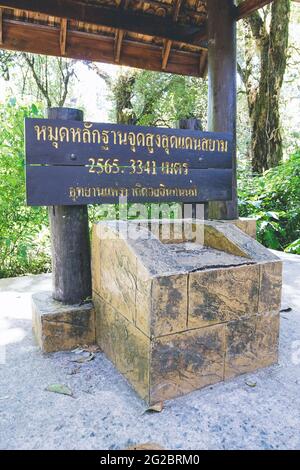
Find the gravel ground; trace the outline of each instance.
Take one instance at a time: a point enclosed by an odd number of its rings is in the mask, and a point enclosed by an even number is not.
[[[283,308],[292,307],[291,311],[282,312],[281,324],[280,359],[279,365],[195,392],[185,397],[168,402],[161,413],[145,413],[145,404],[137,397],[128,384],[101,352],[97,354],[93,361],[82,364],[72,362],[77,356],[72,353],[58,353],[42,356],[34,342],[31,330],[31,314],[30,301],[31,293],[52,288],[49,275],[0,280],[0,449],[123,449],[136,444],[151,442],[168,449],[300,449],[300,257],[292,255],[280,255],[284,260],[284,285]],[[73,397],[48,392],[44,389],[52,383],[67,384],[73,392]]]

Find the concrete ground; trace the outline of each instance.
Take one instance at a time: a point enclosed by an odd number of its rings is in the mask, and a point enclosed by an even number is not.
[[[292,308],[281,315],[280,358],[279,365],[195,392],[185,397],[168,402],[161,413],[145,413],[145,405],[135,394],[127,383],[102,353],[98,353],[93,361],[82,364],[72,362],[77,356],[73,353],[58,353],[42,356],[32,337],[30,299],[31,293],[50,289],[50,276],[46,275],[0,280],[0,449],[124,449],[135,444],[153,442],[167,449],[300,449],[300,256],[281,254],[284,264],[284,284],[283,309]],[[44,388],[54,383],[69,385],[73,392],[73,397],[47,392]]]

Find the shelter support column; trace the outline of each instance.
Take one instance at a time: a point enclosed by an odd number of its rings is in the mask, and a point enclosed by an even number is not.
[[[53,285],[53,298],[66,304],[74,304],[82,302],[86,299],[91,297],[91,278],[90,245],[87,206],[79,206],[55,206],[49,207],[49,216],[51,233],[52,251]],[[83,114],[80,110],[68,108],[49,108],[48,113],[48,119],[65,119],[79,121],[83,121]]]
[[[236,98],[237,94],[236,77],[236,22],[234,14],[234,0],[207,0],[208,22],[208,73],[209,89],[208,130],[215,132],[228,132],[233,134],[234,140],[233,163],[233,189],[232,200],[227,202],[213,202],[209,203],[208,216],[211,219],[222,220],[233,220],[238,218],[237,191],[236,164]]]
[[[95,340],[95,314],[92,302],[90,246],[87,206],[74,205],[76,206],[49,206],[49,214],[52,255],[52,271],[53,287],[52,292],[40,292],[32,295],[32,306],[33,328],[37,342],[42,351],[46,353],[73,349],[80,345],[93,344]],[[80,110],[67,108],[52,108],[48,110],[48,119],[65,119],[75,121],[83,121],[83,114]]]

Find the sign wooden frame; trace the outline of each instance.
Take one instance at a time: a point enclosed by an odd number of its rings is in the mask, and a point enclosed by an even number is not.
[[[226,133],[216,133],[187,130],[95,123],[53,119],[25,119],[27,204],[47,206],[54,205],[75,205],[117,203],[120,197],[127,198],[127,202],[181,202],[188,203],[232,200],[233,158],[233,135]]]

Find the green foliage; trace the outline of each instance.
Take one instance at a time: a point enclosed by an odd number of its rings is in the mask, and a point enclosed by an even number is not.
[[[0,77],[2,77],[6,80],[10,80],[10,67],[12,66],[13,62],[13,53],[9,52],[5,50],[0,50]]]
[[[16,52],[0,51],[0,77],[9,82],[9,87],[12,94],[19,100],[27,102],[41,102],[47,107],[71,105],[73,101],[69,97],[77,79],[75,71],[76,67],[76,61],[71,59]]]
[[[0,238],[0,278],[20,275],[28,273],[37,273],[49,270],[50,263],[49,248],[49,240],[47,214],[45,208],[30,208],[25,205],[24,149],[24,117],[40,117],[41,113],[36,105],[26,106],[18,106],[15,99],[11,99],[7,104],[0,106]]]
[[[294,242],[287,246],[285,250],[287,253],[296,254],[300,255],[300,238],[294,241]]]
[[[146,71],[127,71],[120,74],[111,86],[112,100],[114,104],[114,110],[111,116],[112,120],[119,123],[136,124],[148,126],[174,127],[179,119],[196,118],[200,119],[204,128],[206,127],[207,105],[207,82],[201,79],[163,73],[157,73]]]
[[[124,73],[119,74],[114,82],[110,83],[111,91],[112,96],[111,97],[114,104],[114,109],[111,115],[112,121],[121,124],[136,124],[136,117],[132,105],[132,100],[133,90],[136,78],[140,72],[129,70]]]
[[[292,253],[300,254],[300,151],[291,155],[288,160],[282,163],[277,167],[265,172],[263,176],[256,176],[252,177],[242,172],[239,179],[239,207],[241,216],[256,217],[258,224],[258,240],[266,246],[273,249],[282,250]]]
[[[25,274],[50,271],[50,247],[47,212],[45,208],[28,208],[25,203],[24,155],[24,120],[25,116],[38,117],[42,114],[38,105],[22,106],[17,104],[16,99],[11,99],[7,104],[0,106],[0,278]],[[289,253],[300,254],[300,151],[291,155],[289,159],[277,167],[270,170],[261,176],[249,176],[250,168],[248,159],[240,159],[239,182],[240,216],[256,217],[258,224],[258,240],[269,248],[284,250]],[[123,83],[118,98],[122,111],[127,102],[130,114],[139,124],[150,125],[174,125],[175,121],[183,117],[197,117],[201,119],[205,128],[206,102],[206,83],[202,82],[201,88],[196,79],[145,72],[135,72],[133,79]],[[89,207],[90,223],[104,218],[125,217],[121,206],[102,206]],[[137,218],[132,205],[129,218]],[[122,98],[122,89],[126,83],[126,99]],[[149,213],[149,208],[147,204],[144,209]]]
[[[134,89],[133,104],[139,125],[165,125],[173,127],[177,120],[184,118],[199,118],[202,122],[204,128],[206,126],[207,104],[207,84],[204,80],[191,77],[187,77],[162,73],[156,73],[147,71],[143,71],[136,76]]]

